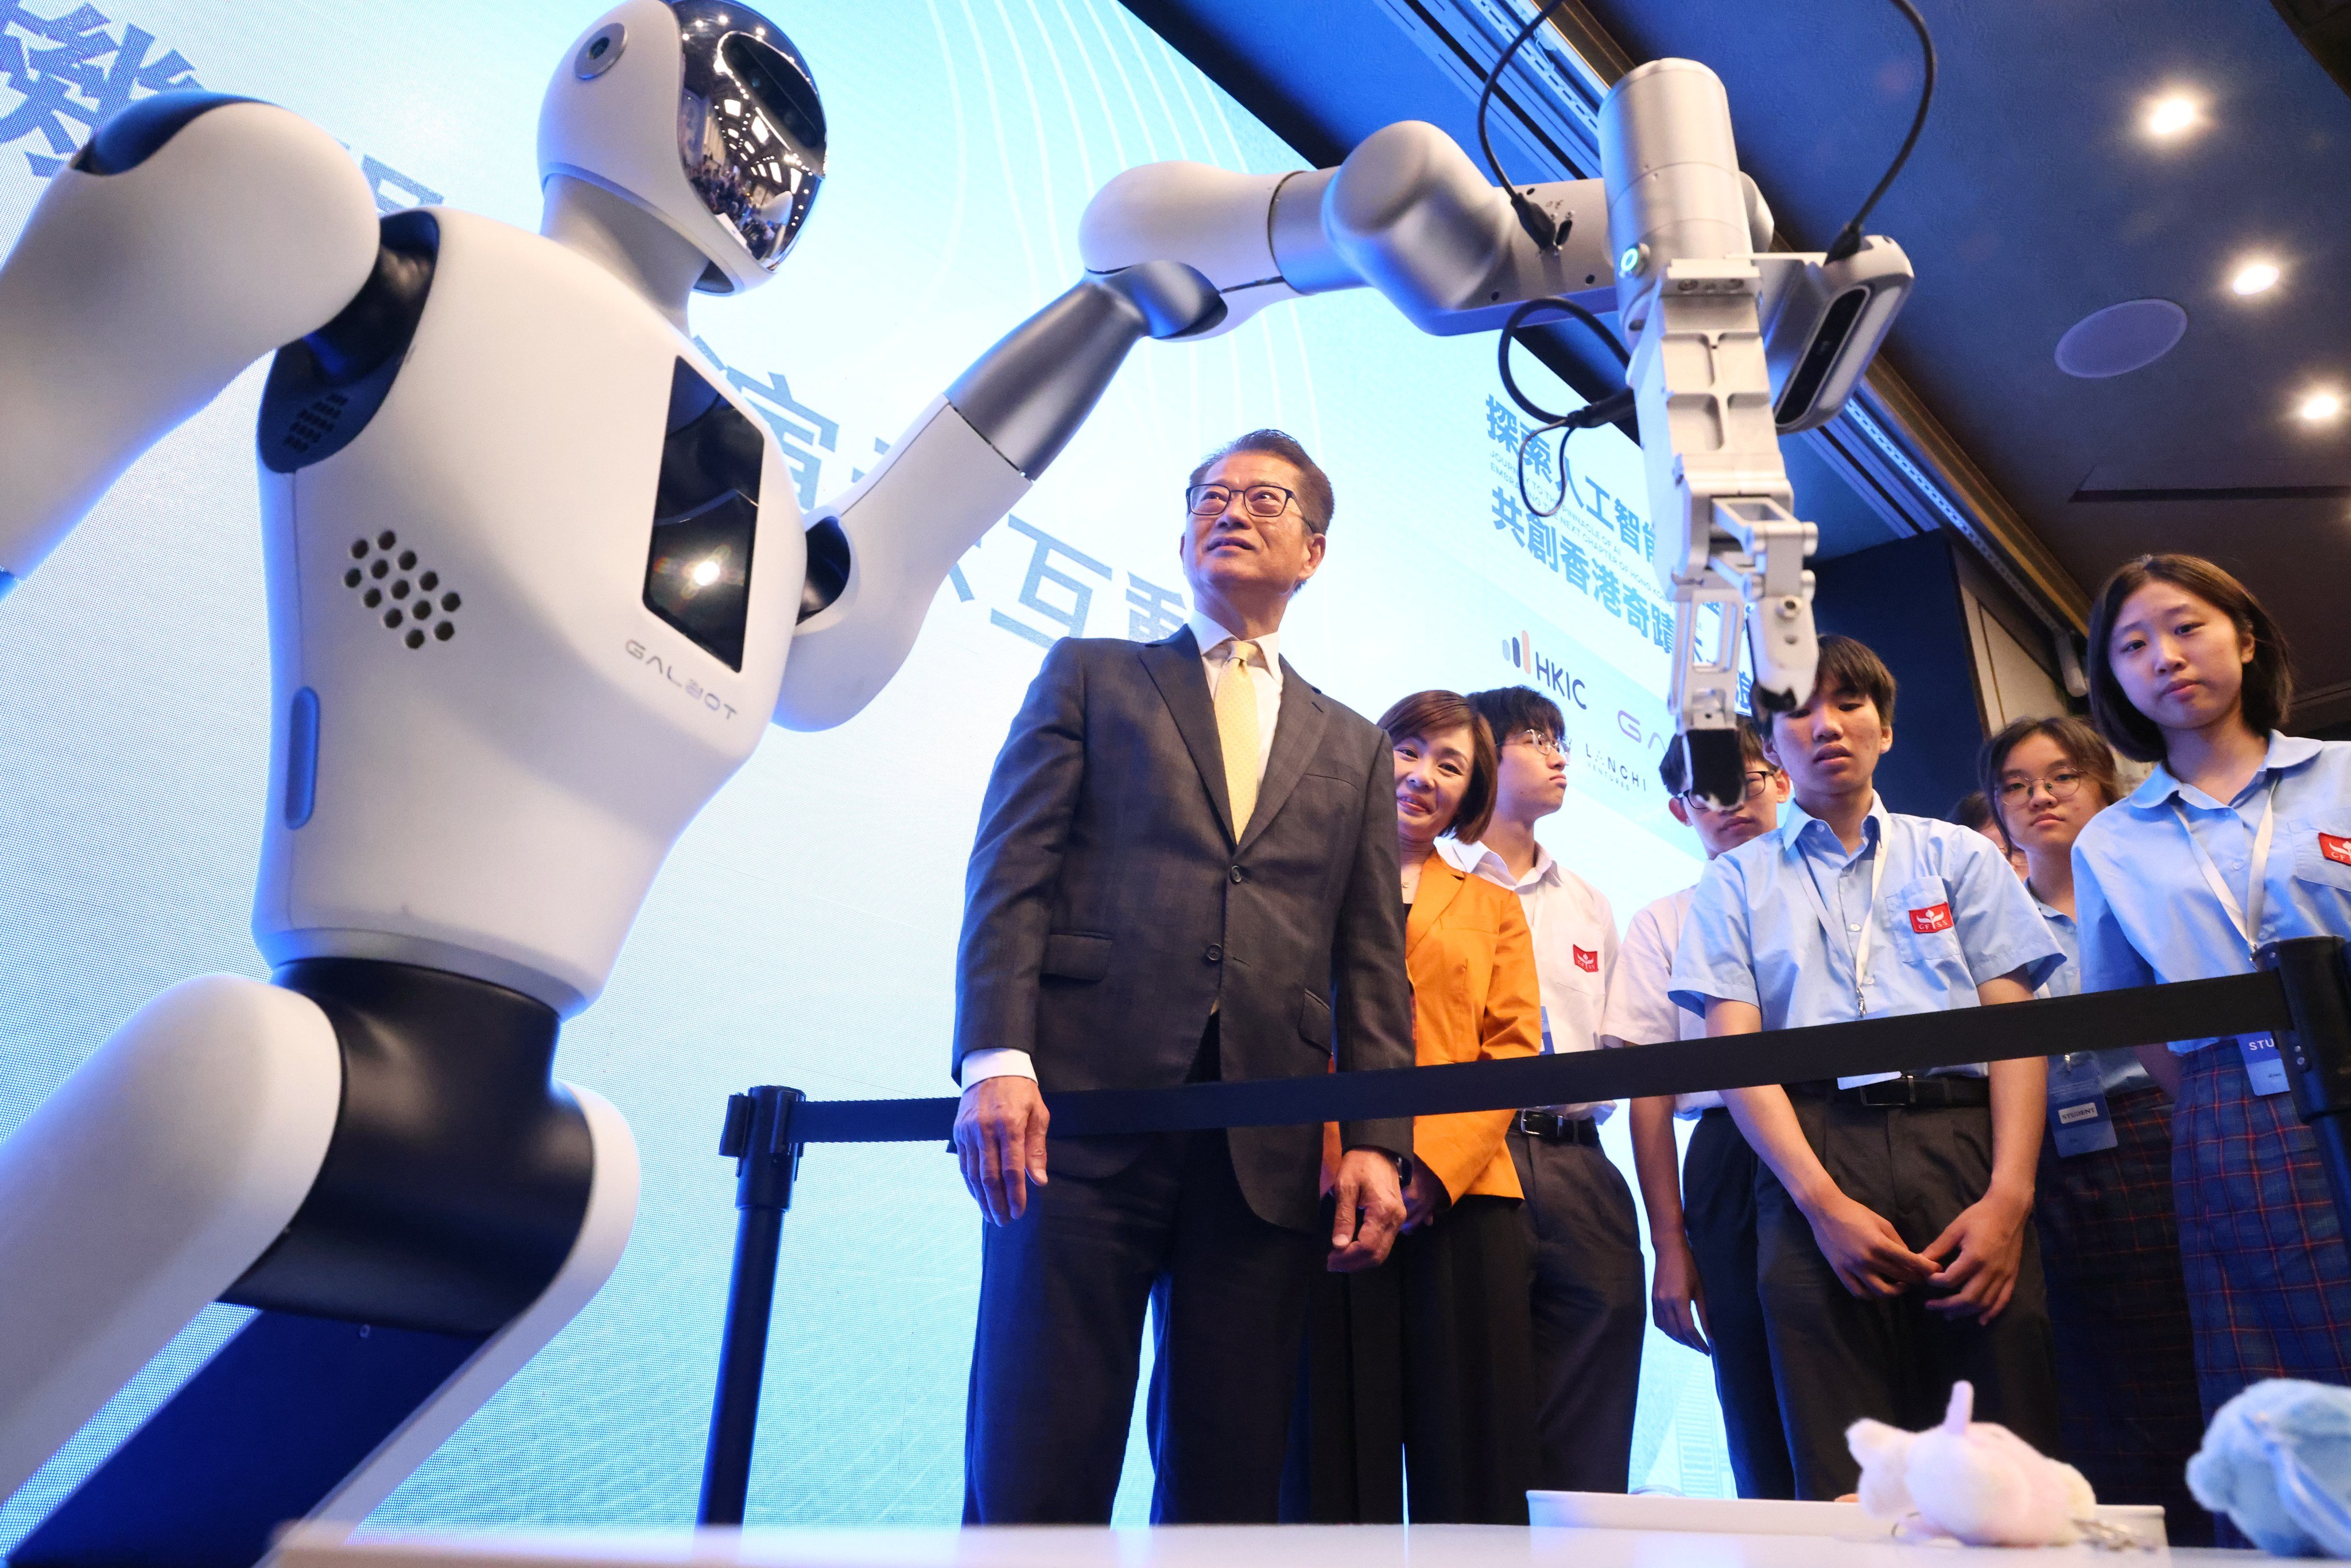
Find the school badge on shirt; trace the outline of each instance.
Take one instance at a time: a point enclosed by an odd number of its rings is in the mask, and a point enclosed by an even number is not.
[[[2351,838],[2340,837],[2320,831],[2316,836],[2320,852],[2325,858],[2339,863],[2351,864]]]
[[[1597,973],[1599,969],[1599,955],[1596,950],[1587,950],[1572,945],[1573,961],[1578,968],[1590,973]]]
[[[1953,920],[1948,903],[1939,903],[1925,908],[1909,910],[1909,919],[1914,932],[1924,935],[1952,930]]]

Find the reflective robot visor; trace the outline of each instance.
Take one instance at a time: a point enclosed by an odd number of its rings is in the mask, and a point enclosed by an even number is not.
[[[684,51],[679,119],[680,152],[689,182],[710,212],[731,226],[757,263],[769,271],[781,262],[811,206],[824,171],[826,124],[813,80],[788,38],[751,10],[713,0],[674,0]]]

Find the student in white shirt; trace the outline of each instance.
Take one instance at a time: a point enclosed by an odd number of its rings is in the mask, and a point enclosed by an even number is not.
[[[1604,1103],[1546,1107],[1520,1112],[1506,1138],[1519,1174],[1531,1257],[1539,1489],[1622,1492],[1627,1489],[1640,1358],[1646,1321],[1640,1235],[1629,1185],[1600,1147],[1596,1123],[1614,1109]],[[1466,845],[1441,839],[1437,850],[1458,868],[1518,892],[1533,937],[1546,1051],[1595,1050],[1618,937],[1608,900],[1536,844],[1534,824],[1561,809],[1565,790],[1564,719],[1555,703],[1521,685],[1468,695],[1468,701],[1492,729],[1499,757],[1497,807],[1480,841]]]
[[[1718,1092],[1635,1098],[1629,1110],[1635,1169],[1648,1217],[1655,1267],[1650,1294],[1657,1328],[1683,1344],[1709,1355],[1738,1492],[1744,1499],[1793,1499],[1795,1481],[1774,1385],[1758,1279],[1754,1183],[1758,1163]],[[1695,887],[1654,901],[1633,915],[1610,979],[1600,1042],[1609,1047],[1705,1038],[1705,1019],[1674,1003],[1670,995],[1674,957]],[[1689,792],[1680,747],[1668,747],[1658,768],[1674,818],[1693,829],[1708,860],[1777,828],[1780,807],[1791,791],[1786,775],[1766,758],[1758,732],[1740,723],[1746,794],[1740,805],[1720,811]],[[1679,1169],[1674,1120],[1694,1119],[1686,1167]]]

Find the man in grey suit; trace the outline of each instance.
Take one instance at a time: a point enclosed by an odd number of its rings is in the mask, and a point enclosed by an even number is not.
[[[1308,685],[1278,653],[1282,612],[1322,560],[1332,501],[1328,479],[1291,437],[1260,430],[1228,444],[1192,474],[1179,551],[1196,604],[1188,625],[1158,643],[1068,638],[1050,649],[995,765],[970,864],[960,955],[954,1068],[964,1088],[955,1135],[966,1178],[988,1221],[967,1426],[967,1521],[1107,1523],[1119,1480],[1147,1301],[1157,1338],[1149,1407],[1156,1522],[1273,1522],[1311,1271],[1370,1268],[1384,1260],[1404,1215],[1398,1176],[1410,1147],[1410,1118],[1344,1124],[1326,1244],[1319,1190],[1322,1132],[1316,1125],[1124,1137],[1051,1138],[1042,1093],[1409,1066],[1413,1061],[1390,743],[1374,725]]]

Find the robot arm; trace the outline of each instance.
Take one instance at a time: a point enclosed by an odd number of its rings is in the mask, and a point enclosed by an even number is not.
[[[287,110],[254,101],[199,93],[167,93],[141,100],[111,119],[44,193],[0,275],[0,592],[35,569],[134,459],[204,404],[256,358],[327,323],[362,289],[379,254],[375,206],[364,179],[333,139]]]
[[[1628,346],[1658,544],[1653,568],[1677,608],[1672,706],[1691,749],[1693,786],[1722,800],[1738,788],[1737,680],[1742,622],[1759,703],[1789,706],[1810,692],[1816,655],[1806,559],[1817,530],[1795,517],[1777,438],[1833,419],[1877,350],[1913,277],[1898,246],[1874,235],[1846,257],[1769,252],[1773,223],[1758,190],[1738,168],[1725,96],[1714,73],[1693,62],[1664,59],[1627,74],[1602,108],[1603,179],[1522,187],[1559,232],[1551,247],[1530,236],[1506,196],[1440,129],[1416,121],[1389,125],[1363,141],[1336,170],[1249,177],[1180,162],[1132,169],[1103,186],[1081,222],[1081,249],[1090,268],[1166,256],[1190,263],[1224,293],[1227,328],[1274,301],[1356,287],[1374,287],[1419,329],[1438,336],[1496,329],[1526,300],[1564,298],[1596,312],[1617,308]],[[1712,648],[1698,646],[1709,609],[1717,617]]]
[[[1073,436],[1133,347],[1144,339],[1193,335],[1214,329],[1226,310],[1213,285],[1188,266],[1157,260],[1088,277],[999,341],[931,405],[872,472],[838,500],[819,509],[808,531],[808,572],[799,622],[773,717],[794,729],[820,729],[841,723],[864,706],[901,665],[950,566],[1013,506]]]

